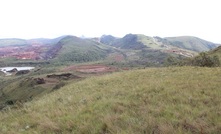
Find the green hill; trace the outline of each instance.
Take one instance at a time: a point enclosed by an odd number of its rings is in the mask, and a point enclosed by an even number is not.
[[[178,37],[171,37],[165,38],[168,42],[171,45],[181,48],[190,50],[198,52],[207,51],[208,51],[219,46],[219,45],[199,38],[190,36],[182,36]]]
[[[102,36],[100,40],[101,40],[102,43],[113,46],[118,48],[125,49],[133,49],[137,50],[145,48],[160,49],[174,49],[171,47],[176,47],[176,49],[179,48],[183,50],[188,50],[198,52],[207,51],[217,47],[220,44],[216,44],[199,38],[190,36],[169,37],[165,38],[157,37],[150,37],[145,35],[139,34],[128,34],[121,38],[117,38],[110,35],[106,36]]]
[[[139,50],[145,48],[156,48],[157,45],[159,48],[158,44],[157,44],[154,42],[152,37],[150,37],[140,34],[128,34],[126,35],[122,38],[117,38],[110,35],[106,36],[102,36],[100,40],[101,40],[101,44],[102,43],[113,46],[119,48],[124,49],[128,49]]]
[[[132,34],[128,34],[126,35],[122,38],[117,40],[113,43],[113,46],[123,49],[135,49],[135,50],[144,48],[146,47],[143,43],[138,41],[138,39],[137,35]]]
[[[206,51],[219,45],[194,37],[187,36],[179,37],[162,38],[158,37],[151,37],[141,34],[126,34],[123,38],[119,38],[109,35],[104,35],[100,38],[80,38],[73,36],[63,36],[53,39],[47,39],[43,38],[27,40],[17,39],[4,39],[0,40],[0,48],[2,44],[2,46],[15,45],[15,48],[2,48],[0,55],[3,58],[0,60],[8,63],[8,59],[13,58],[15,64],[20,63],[20,60],[23,64],[26,59],[41,60],[53,64],[58,65],[62,65],[74,63],[78,63],[100,61],[104,61],[108,64],[115,64],[116,61],[128,66],[137,66],[141,65],[148,66],[161,66],[167,57],[171,56],[178,57],[181,59],[185,57],[190,57],[195,56],[197,52]],[[17,45],[21,45],[21,47],[16,46]],[[35,63],[32,60],[31,63]]]
[[[128,34],[121,38],[117,38],[110,35],[103,36],[100,38],[100,42],[114,47],[125,54],[127,58],[130,62],[130,64],[135,65],[156,66],[162,66],[162,65],[167,58],[171,56],[181,59],[185,57],[189,57],[193,56],[197,53],[195,52],[177,47],[167,44],[161,40],[155,37],[152,37],[146,36],[142,34]]]
[[[59,51],[56,52],[56,56],[54,56],[53,62],[87,62],[101,60],[105,58],[110,52],[114,51],[115,50],[110,47],[97,42],[90,39],[83,39],[73,36],[67,36],[59,41],[56,45],[58,47]],[[51,49],[54,50],[56,49]]]
[[[0,113],[0,133],[89,133],[135,133],[139,134],[148,133],[183,133],[187,134],[194,133],[221,133],[221,118],[220,114],[221,108],[221,91],[220,89],[221,85],[220,81],[221,69],[217,68],[182,67],[180,68],[151,68],[144,70],[137,70],[112,74],[99,77],[94,77],[72,84],[66,86],[61,89],[50,94],[47,94],[43,97],[24,104],[23,106],[18,105],[11,109],[5,109],[5,111]]]

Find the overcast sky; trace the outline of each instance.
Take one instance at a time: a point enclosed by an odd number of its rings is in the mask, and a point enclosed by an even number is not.
[[[221,15],[220,0],[0,0],[0,38],[22,38],[26,39],[43,37],[48,38],[52,38],[64,35],[74,35],[79,36],[83,35],[89,37],[100,36],[104,34],[110,34],[116,36],[121,37],[128,33],[143,34],[150,36],[159,36],[163,37],[187,35],[199,37],[216,43],[221,43]]]

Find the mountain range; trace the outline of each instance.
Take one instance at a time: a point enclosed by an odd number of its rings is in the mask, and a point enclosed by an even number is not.
[[[120,62],[118,61],[134,64],[141,64],[158,65],[162,64],[166,57],[171,56],[180,57],[178,58],[192,57],[198,53],[204,51],[208,51],[219,46],[221,44],[216,44],[199,38],[190,36],[170,37],[163,38],[155,36],[156,37],[152,37],[141,34],[128,34],[121,38],[115,37],[111,35],[104,35],[100,37],[96,38],[81,38],[74,36],[66,35],[68,36],[63,36],[53,39],[40,38],[27,40],[14,38],[10,39],[0,39],[0,58],[5,59],[11,58],[17,60],[34,60],[38,61],[46,60],[52,63],[68,63],[73,62],[78,63],[95,61],[99,61],[101,60],[109,62]]]

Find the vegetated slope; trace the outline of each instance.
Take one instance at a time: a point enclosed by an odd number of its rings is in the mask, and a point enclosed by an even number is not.
[[[138,49],[147,48],[169,50],[175,48],[179,48],[183,50],[188,50],[198,52],[207,51],[216,47],[220,45],[221,44],[216,44],[199,38],[190,36],[169,37],[165,38],[157,37],[151,37],[141,34],[128,34],[121,38],[117,38],[113,36],[109,35],[105,35],[101,37],[100,41],[105,44],[113,46],[118,48],[127,49],[133,49],[137,50]]]
[[[221,68],[178,67],[180,68],[151,68],[144,70],[138,70],[126,72],[122,72],[84,80],[77,83],[66,86],[61,89],[36,100],[25,104],[25,106],[16,110],[5,111],[4,113],[0,113],[0,132],[3,133],[169,133],[221,133],[221,118],[220,114],[221,108],[221,97],[220,82]]]
[[[57,45],[61,47],[57,54],[53,60],[55,62],[86,62],[100,60],[104,59],[110,52],[114,51],[114,49],[110,47],[97,42],[90,39],[83,39],[73,36],[68,36],[59,41]]]
[[[48,90],[52,90],[50,89],[44,88],[39,84],[37,84],[37,79],[36,79],[29,77],[25,78],[21,77],[17,78],[12,78],[7,80],[1,81],[0,92],[0,110],[1,110],[8,105],[12,105],[16,103],[18,101],[24,102],[33,99],[31,98],[40,95],[41,93],[43,94],[49,92]],[[7,79],[6,77],[5,79]]]
[[[144,36],[146,35],[136,34],[128,34],[126,35],[122,38],[117,38],[110,35],[102,36],[100,40],[101,42],[102,43],[113,46],[118,48],[125,49],[130,49],[137,50],[145,48],[149,48],[156,47],[153,45],[158,45],[153,41],[152,37]]]
[[[10,105],[16,105],[17,102],[21,103],[29,101],[36,97],[41,96],[47,93],[49,93],[60,88],[70,81],[73,83],[75,80],[79,80],[81,77],[72,73],[73,72],[65,72],[57,71],[61,69],[60,68],[56,66],[57,67],[46,66],[48,67],[40,68],[36,68],[36,69],[29,72],[23,73],[26,71],[21,71],[15,72],[10,76],[5,76],[5,74],[1,74],[4,72],[0,72],[0,111]]]
[[[190,36],[182,36],[178,37],[171,37],[163,38],[167,40],[165,41],[171,45],[181,48],[190,50],[198,52],[207,51],[217,47],[218,46],[220,45],[218,44],[216,44],[199,38]]]
[[[185,57],[191,57],[193,56],[197,53],[195,52],[170,45],[160,41],[158,39],[140,34],[128,34],[121,38],[117,38],[110,35],[105,35],[100,38],[100,42],[117,48],[121,51],[126,55],[127,59],[132,65],[136,65],[157,66],[162,66],[162,65],[167,58],[171,56],[181,59]]]
[[[202,52],[197,55],[193,57],[184,59],[176,63],[176,64],[185,65],[195,66],[208,67],[220,67],[221,63],[220,58],[221,60],[221,46],[220,46],[216,48],[206,52]]]
[[[128,34],[126,35],[122,38],[117,40],[113,43],[113,46],[123,49],[135,49],[135,50],[144,48],[146,47],[143,43],[138,41],[137,35],[132,34]]]
[[[210,51],[208,51],[208,54],[212,56],[218,56],[221,61],[221,46],[218,47]]]

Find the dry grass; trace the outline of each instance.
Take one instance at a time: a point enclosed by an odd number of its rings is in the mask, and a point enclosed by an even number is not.
[[[0,133],[59,133],[136,133],[163,133],[167,134],[176,133],[221,133],[221,78],[221,68],[178,67],[176,68],[157,68],[116,73],[98,77],[94,77],[72,84],[66,86],[61,89],[36,100],[25,104],[24,108],[13,110],[3,111],[0,115]]]

